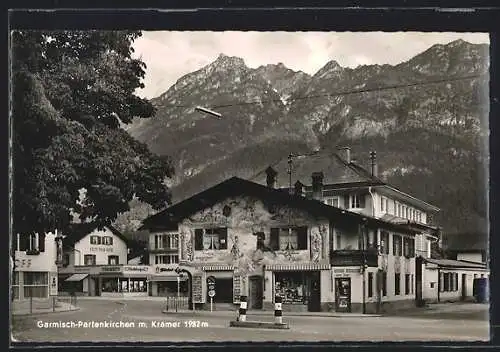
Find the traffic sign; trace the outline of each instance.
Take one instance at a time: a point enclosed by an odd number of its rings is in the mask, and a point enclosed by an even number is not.
[[[215,291],[213,290],[209,290],[208,293],[209,297],[214,297],[215,295]]]

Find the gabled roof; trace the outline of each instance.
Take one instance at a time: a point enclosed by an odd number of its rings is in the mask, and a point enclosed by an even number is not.
[[[311,174],[314,172],[323,172],[324,176],[323,183],[326,184],[351,183],[363,182],[370,185],[383,184],[385,183],[378,178],[373,176],[365,169],[354,163],[346,163],[337,153],[322,151],[314,154],[294,156],[292,160],[293,174],[293,183],[299,181],[305,185],[311,185]],[[288,160],[289,159],[285,158],[270,166],[277,172],[276,179],[277,187],[289,187]],[[265,170],[253,176],[250,180],[262,184],[266,185],[266,174]]]
[[[67,248],[72,247],[79,241],[97,229],[102,230],[105,228],[109,229],[111,232],[122,240],[128,245],[129,241],[121,232],[111,225],[106,226],[99,228],[95,223],[89,222],[91,223],[74,223],[69,225],[68,233],[64,234],[63,246]]]
[[[286,205],[294,208],[301,209],[314,216],[340,220],[351,221],[371,227],[380,227],[406,233],[414,233],[418,232],[403,226],[394,224],[370,217],[327,205],[315,199],[309,199],[302,196],[291,194],[286,190],[272,188],[250,181],[236,177],[232,177],[219,184],[197,194],[166,209],[144,220],[140,230],[152,230],[156,229],[169,230],[176,230],[179,222],[196,212],[211,206],[228,198],[242,195],[253,196],[269,204],[280,205]]]
[[[439,211],[439,208],[404,192],[387,183],[381,179],[371,174],[371,172],[354,162],[347,162],[335,152],[321,151],[305,155],[294,156],[292,159],[292,183],[299,181],[306,186],[306,190],[311,188],[311,176],[313,172],[323,172],[324,176],[323,183],[326,189],[332,190],[337,189],[355,189],[373,187],[377,187],[387,193],[407,200],[413,202],[431,211]],[[284,158],[262,171],[253,176],[250,180],[261,184],[266,185],[266,171],[270,168],[276,172],[276,186],[282,188],[286,188],[290,186],[289,164],[287,158]]]

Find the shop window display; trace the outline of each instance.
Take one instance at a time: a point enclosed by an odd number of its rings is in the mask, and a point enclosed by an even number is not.
[[[285,273],[275,273],[275,289],[276,295],[283,297],[283,303],[294,304],[308,304],[308,286],[307,288],[305,273],[301,272],[289,272]]]

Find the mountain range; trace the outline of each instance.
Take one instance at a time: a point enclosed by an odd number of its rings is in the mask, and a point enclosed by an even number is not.
[[[291,70],[281,63],[249,68],[242,59],[221,54],[213,63],[182,77],[164,93],[151,100],[158,110],[154,118],[137,120],[126,129],[132,136],[145,143],[153,152],[172,157],[176,173],[170,181],[174,203],[184,199],[231,176],[249,178],[291,153],[299,154],[319,150],[334,150],[339,147],[350,146],[356,162],[363,166],[369,166],[369,151],[376,150],[381,177],[396,187],[441,208],[434,220],[447,233],[486,233],[487,226],[488,124],[489,94],[488,90],[489,46],[457,40],[444,45],[438,44],[398,65],[367,65],[350,68],[342,67],[332,59],[313,75]],[[195,110],[196,105],[206,107],[223,114],[220,119]],[[144,217],[144,209],[137,212]]]

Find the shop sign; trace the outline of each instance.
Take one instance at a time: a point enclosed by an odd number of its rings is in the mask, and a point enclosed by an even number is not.
[[[101,268],[101,272],[120,272],[122,271],[122,267],[120,266],[105,266]]]
[[[113,252],[113,247],[91,247],[89,248],[90,252]]]
[[[49,284],[50,286],[49,291],[49,295],[52,296],[57,296],[58,294],[58,277],[57,273],[49,273]]]
[[[179,266],[177,265],[159,265],[155,266],[155,273],[159,274],[165,272],[172,272],[179,273],[181,270]]]
[[[149,266],[125,266],[124,269],[124,271],[129,272],[148,272],[149,270]]]
[[[90,273],[90,268],[88,267],[81,267],[75,266],[74,268],[74,272],[77,273]]]

